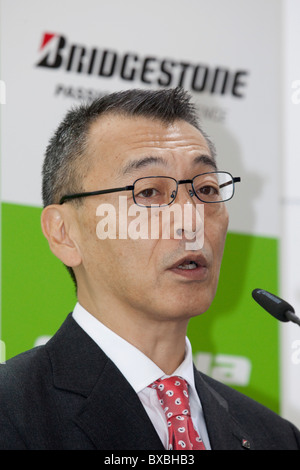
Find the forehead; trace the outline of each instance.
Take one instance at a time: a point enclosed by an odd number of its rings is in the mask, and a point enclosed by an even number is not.
[[[98,119],[90,128],[88,152],[92,160],[92,165],[95,172],[100,166],[103,178],[107,174],[121,174],[136,170],[141,162],[140,168],[153,165],[173,166],[181,163],[187,165],[191,164],[200,156],[207,157],[207,162],[215,165],[208,143],[199,130],[185,121],[179,120],[171,124],[165,124],[158,120],[153,120],[143,117],[129,117],[110,115]]]

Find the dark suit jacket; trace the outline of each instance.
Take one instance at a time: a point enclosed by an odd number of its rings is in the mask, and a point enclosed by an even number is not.
[[[63,325],[47,344],[23,353],[8,361],[0,367],[0,449],[51,449],[154,450],[163,450],[161,442],[138,397],[130,385],[112,362],[69,315]],[[196,386],[202,403],[212,449],[266,449],[300,449],[300,433],[294,426],[255,402],[230,388],[195,371]]]

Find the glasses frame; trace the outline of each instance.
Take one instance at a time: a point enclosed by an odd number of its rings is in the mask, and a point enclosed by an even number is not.
[[[177,196],[178,190],[179,185],[184,184],[191,184],[193,191],[190,191],[190,195],[191,197],[195,195],[197,199],[204,203],[208,204],[225,202],[231,199],[235,192],[235,183],[240,182],[242,178],[238,177],[233,177],[229,172],[223,171],[212,171],[198,174],[191,179],[177,180],[175,178],[167,176],[153,176],[143,177],[136,179],[132,185],[121,187],[103,190],[99,190],[86,192],[76,193],[63,196],[58,203],[61,205],[66,202],[74,199],[118,192],[127,191],[132,191],[134,203],[140,207],[150,208],[154,205],[147,206],[137,203],[135,198],[134,191],[135,184],[139,181],[143,179],[154,178],[164,178],[173,180],[176,184],[176,191],[172,201],[167,204],[163,204],[156,207],[163,207],[171,205],[175,200]],[[221,185],[220,188],[230,184],[234,185],[231,197],[221,201],[205,201],[200,198],[196,193],[193,183],[196,178],[208,174],[217,174],[221,173],[229,175],[231,177],[231,181],[228,182]]]

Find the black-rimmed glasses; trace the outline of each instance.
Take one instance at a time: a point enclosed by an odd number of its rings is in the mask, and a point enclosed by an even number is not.
[[[240,182],[240,177],[233,177],[230,173],[223,171],[215,171],[197,175],[193,178],[179,181],[171,177],[163,176],[155,176],[143,177],[135,180],[133,184],[128,186],[110,189],[86,192],[71,194],[63,196],[60,201],[61,204],[73,199],[111,193],[125,191],[132,191],[134,203],[140,206],[149,208],[167,206],[174,202],[178,192],[179,185],[184,184],[191,184],[191,188],[189,191],[190,197],[196,196],[202,203],[218,203],[228,201],[233,197],[235,189],[235,183]]]

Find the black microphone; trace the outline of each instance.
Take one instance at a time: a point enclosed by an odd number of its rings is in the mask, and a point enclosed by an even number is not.
[[[273,316],[280,321],[285,322],[292,321],[300,326],[300,319],[296,315],[293,307],[288,303],[282,299],[262,289],[256,289],[252,291],[252,295],[255,301],[269,313]]]

